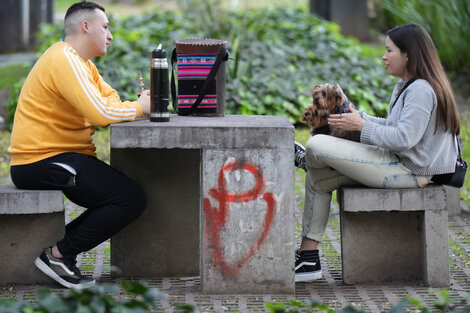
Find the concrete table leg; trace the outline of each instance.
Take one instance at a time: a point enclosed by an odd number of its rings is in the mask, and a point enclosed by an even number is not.
[[[147,196],[147,208],[139,218],[126,228],[111,238],[111,264],[121,270],[115,275],[125,277],[135,277],[154,278],[176,276],[197,276],[200,272],[200,240],[200,177],[201,151],[194,149],[111,149],[111,165],[132,178],[144,188]]]
[[[294,274],[294,189],[294,169],[292,165],[292,149],[277,149],[240,150],[203,150],[202,172],[203,178],[203,207],[202,258],[201,271],[203,291],[207,293],[295,293]]]

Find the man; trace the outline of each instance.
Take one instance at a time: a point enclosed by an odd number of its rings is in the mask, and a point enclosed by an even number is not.
[[[91,136],[95,126],[106,126],[112,123],[131,121],[150,111],[150,99],[148,90],[144,91],[137,101],[121,101],[116,91],[103,80],[92,61],[92,57],[105,55],[112,39],[108,20],[103,7],[91,2],[78,2],[69,7],[64,19],[65,39],[52,45],[38,60],[25,81],[18,102],[9,150],[12,156],[11,177],[17,187],[23,189],[60,189],[71,201],[88,209],[84,213],[67,225],[64,238],[51,247],[45,249],[35,261],[35,266],[63,286],[80,288],[93,284],[93,280],[82,275],[76,265],[77,254],[90,250],[116,233],[133,221],[142,213],[146,205],[146,194],[134,181],[96,158],[95,149]]]

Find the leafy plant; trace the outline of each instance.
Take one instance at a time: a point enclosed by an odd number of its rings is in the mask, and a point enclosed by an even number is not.
[[[38,304],[32,305],[25,301],[9,300],[0,300],[0,312],[17,313],[21,312],[28,313],[51,313],[74,312],[93,313],[91,312],[135,313],[152,312],[156,310],[155,301],[167,296],[155,289],[146,286],[136,281],[122,281],[121,286],[122,290],[129,295],[126,297],[119,297],[121,289],[116,285],[108,284],[99,284],[89,289],[71,289],[70,295],[61,295],[50,292],[48,289],[38,289],[37,294]]]
[[[14,64],[5,66],[0,68],[0,74],[1,72],[0,81],[0,89],[12,87],[11,86],[17,81],[18,77],[23,77],[27,75],[28,71],[27,65],[26,67],[24,63],[20,63],[18,64]]]
[[[339,83],[351,100],[362,110],[370,114],[385,115],[392,89],[396,81],[388,75],[379,60],[372,61],[361,56],[361,46],[356,39],[342,36],[336,24],[326,22],[299,8],[283,7],[242,11],[222,11],[220,0],[208,0],[203,2],[191,0],[179,0],[183,12],[150,12],[142,15],[121,18],[110,16],[110,26],[114,39],[107,55],[94,60],[104,79],[119,92],[122,99],[136,99],[136,93],[139,89],[138,73],[142,72],[147,89],[150,73],[149,69],[152,50],[161,42],[170,56],[176,40],[184,38],[213,38],[227,40],[231,57],[227,64],[226,110],[228,114],[257,114],[286,115],[292,123],[298,123],[300,114],[311,101],[311,88],[318,83]],[[63,36],[62,25],[44,25],[39,34],[40,53]],[[15,98],[9,108],[9,112],[14,112]]]
[[[0,299],[0,312],[11,313],[51,313],[60,312],[105,313],[109,312],[118,313],[138,313],[159,311],[156,304],[159,300],[167,299],[167,295],[136,281],[122,281],[120,286],[111,284],[98,284],[92,288],[80,290],[72,289],[64,295],[56,294],[45,288],[37,289],[37,302],[33,304],[23,300],[9,299]],[[448,290],[444,289],[438,292],[431,289],[430,293],[437,297],[433,302],[433,310],[423,305],[417,300],[409,297],[405,298],[394,306],[388,313],[422,312],[447,312],[464,313],[470,311],[470,294],[460,298],[451,297]],[[298,300],[290,300],[286,303],[282,302],[274,303],[266,303],[265,307],[272,313],[317,312],[366,313],[363,308],[348,304],[342,308],[336,309],[329,305],[321,303],[313,298],[304,303]],[[184,313],[198,312],[198,308],[190,304],[174,304],[176,311]]]
[[[470,42],[461,38],[470,38],[470,7],[467,0],[454,0],[450,1],[428,0],[381,0],[381,4],[393,24],[416,23],[422,25],[430,34],[435,44],[442,62],[450,70],[459,72],[465,71],[468,76],[470,73]]]
[[[7,112],[6,127],[7,129],[11,130],[13,123],[14,116],[17,104],[21,89],[26,78],[26,76],[25,76],[21,78],[11,87],[10,94],[5,106]]]

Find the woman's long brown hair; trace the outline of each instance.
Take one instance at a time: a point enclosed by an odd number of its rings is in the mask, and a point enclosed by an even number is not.
[[[440,61],[434,44],[430,36],[422,26],[415,24],[406,24],[394,28],[387,32],[387,36],[392,40],[402,53],[407,53],[408,58],[407,67],[408,72],[414,77],[427,80],[431,85],[437,97],[437,116],[435,130],[436,132],[439,125],[443,122],[444,130],[458,135],[460,131],[460,120],[457,106],[449,81]]]

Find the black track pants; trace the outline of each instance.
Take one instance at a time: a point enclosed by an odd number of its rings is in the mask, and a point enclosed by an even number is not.
[[[61,190],[73,202],[80,206],[87,208],[87,210],[66,226],[66,232],[64,238],[56,244],[59,250],[66,258],[73,258],[78,254],[91,249],[108,239],[133,221],[142,213],[146,205],[146,197],[143,189],[132,180],[107,164],[93,157],[77,153],[64,153],[32,164],[11,166],[11,176],[14,183],[19,189],[26,189]]]

